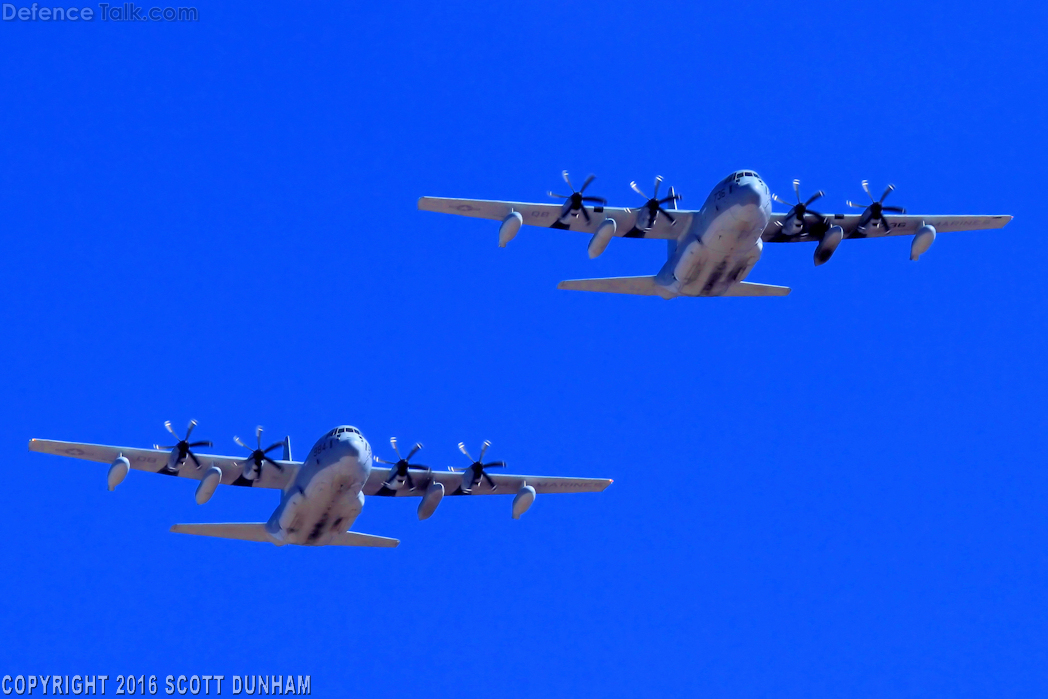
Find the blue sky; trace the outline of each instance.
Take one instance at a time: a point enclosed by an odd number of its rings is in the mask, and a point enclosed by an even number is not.
[[[0,674],[310,674],[316,696],[731,696],[735,697],[1032,696],[1048,682],[1048,482],[1041,445],[1045,431],[1044,218],[1045,7],[1033,3],[591,4],[445,2],[370,5],[202,4],[196,24],[0,23],[0,320],[6,503],[0,607]],[[697,206],[721,176],[751,167],[784,196],[793,178],[828,193],[821,209],[841,211],[865,178],[913,213],[1014,214],[1003,231],[943,234],[919,264],[908,261],[909,239],[846,241],[827,266],[812,266],[813,245],[768,245],[750,280],[794,287],[788,299],[664,300],[557,292],[559,279],[655,273],[666,251],[660,242],[618,239],[594,262],[578,234],[530,229],[499,250],[496,224],[417,212],[419,195],[543,200],[565,167],[616,205],[638,203],[627,182],[662,175]],[[489,440],[514,471],[615,478],[603,495],[543,496],[520,522],[509,519],[510,498],[449,499],[427,522],[416,521],[413,501],[369,500],[354,529],[403,539],[397,551],[274,547],[169,535],[172,522],[265,520],[277,495],[230,488],[197,507],[192,484],[135,473],[109,494],[104,466],[26,453],[30,437],[148,446],[192,417],[224,453],[260,422],[274,439],[289,433],[299,454],[332,425],[355,423],[382,454],[389,436],[427,444],[420,458],[437,467],[464,463],[454,445]]]

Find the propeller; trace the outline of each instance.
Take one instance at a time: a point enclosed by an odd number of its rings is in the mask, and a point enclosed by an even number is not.
[[[459,443],[459,450],[473,462],[468,467],[461,469],[450,467],[451,471],[460,471],[464,473],[462,490],[468,494],[480,483],[481,479],[485,479],[493,490],[497,490],[497,485],[484,470],[488,468],[503,468],[507,465],[502,461],[483,463],[483,459],[487,450],[491,445],[490,441],[484,440],[478,459],[474,460],[467,450],[464,443]],[[469,472],[468,477],[465,472]]]
[[[234,436],[234,441],[240,446],[252,452],[244,463],[252,467],[245,470],[244,476],[250,480],[254,480],[260,476],[264,462],[268,462],[282,472],[284,467],[268,456],[268,453],[284,445],[283,441],[275,443],[263,450],[261,446],[261,437],[263,430],[262,426],[256,427],[256,434],[257,448],[253,450],[238,437]]]
[[[889,184],[879,200],[875,200],[870,192],[867,179],[861,182],[863,188],[872,201],[870,205],[857,204],[849,200],[846,202],[848,206],[855,208],[863,208],[864,210],[858,226],[859,229],[865,229],[866,225],[873,221],[879,221],[886,232],[889,228],[889,222],[883,214],[884,211],[905,214],[905,209],[899,207],[885,206],[883,203],[885,199],[895,188],[893,184]]]
[[[193,430],[198,423],[192,419],[188,424],[185,438],[180,438],[173,428],[170,421],[165,421],[164,425],[167,430],[178,442],[172,446],[153,445],[158,449],[171,449],[171,457],[169,457],[169,468],[176,469],[190,457],[198,470],[201,466],[200,461],[192,451],[193,448],[204,446],[209,447],[213,446],[212,442],[208,441],[189,442],[190,436]]]
[[[787,228],[791,219],[799,221],[803,230],[807,230],[809,223],[805,216],[810,215],[814,216],[818,220],[823,220],[824,216],[817,212],[808,208],[813,202],[825,195],[825,191],[819,190],[805,201],[802,202],[799,187],[800,183],[799,179],[793,179],[793,185],[797,200],[797,204],[791,204],[781,198],[777,195],[773,195],[773,199],[779,203],[791,207],[786,216],[782,219],[781,224],[783,228]]]
[[[415,490],[415,484],[408,469],[427,470],[432,470],[427,466],[409,463],[410,459],[421,449],[423,445],[417,442],[406,457],[401,456],[397,446],[397,439],[394,437],[390,439],[391,445],[399,460],[395,462],[390,462],[375,456],[375,461],[395,467],[391,470],[390,475],[384,483],[385,487],[393,489],[394,484],[399,480],[406,480],[410,490]]]
[[[660,212],[669,220],[671,224],[675,224],[675,218],[670,212],[663,208],[663,204],[674,203],[683,197],[675,192],[671,186],[670,195],[662,199],[658,199],[658,191],[663,179],[660,175],[655,178],[653,196],[649,198],[644,194],[635,181],[630,182],[630,187],[638,194],[647,199],[643,207],[647,209],[647,225],[642,228],[649,229],[654,226]]]
[[[591,223],[591,217],[583,202],[606,204],[607,200],[603,198],[590,196],[582,196],[585,190],[596,177],[592,174],[587,178],[580,189],[576,191],[570,180],[568,171],[564,170],[561,175],[572,191],[572,195],[565,195],[549,192],[549,196],[566,200],[557,219],[561,223],[566,223],[570,215],[581,212],[587,223]]]

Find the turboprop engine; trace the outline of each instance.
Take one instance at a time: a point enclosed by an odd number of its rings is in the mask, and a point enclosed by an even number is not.
[[[936,229],[932,226],[925,224],[917,231],[911,244],[910,260],[917,261],[921,255],[929,249],[936,237]]]

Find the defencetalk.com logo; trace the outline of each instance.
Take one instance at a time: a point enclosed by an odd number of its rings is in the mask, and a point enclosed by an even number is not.
[[[25,21],[33,22],[66,21],[97,21],[132,22],[139,21],[194,22],[199,20],[199,13],[197,7],[152,7],[147,9],[134,3],[124,3],[117,5],[109,3],[98,3],[97,10],[92,7],[41,7],[38,2],[27,6],[17,6],[11,3],[3,3],[1,15],[4,22]]]

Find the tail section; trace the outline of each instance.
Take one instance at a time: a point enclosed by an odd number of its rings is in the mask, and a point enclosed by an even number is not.
[[[649,296],[660,296],[667,299],[673,298],[679,295],[657,284],[654,276],[638,276],[636,277],[621,277],[571,280],[563,281],[558,284],[558,289]]]
[[[398,539],[366,534],[351,531],[347,531],[335,535],[334,539],[327,545],[357,547],[375,547],[392,548],[397,547],[400,543]]]
[[[283,546],[285,542],[271,535],[266,529],[264,523],[215,523],[213,524],[177,524],[172,526],[170,532],[237,540],[270,543]],[[336,534],[327,545],[354,547],[379,547],[392,548],[399,545],[399,539],[378,536],[349,531]]]
[[[656,283],[655,276],[641,276],[639,277],[622,277],[572,280],[563,281],[558,284],[558,289],[649,296],[659,296],[668,300],[682,295]],[[749,296],[787,296],[791,291],[790,287],[744,282],[738,282],[730,287],[721,295],[734,297]]]
[[[171,527],[170,532],[229,539],[271,543],[278,545],[283,543],[267,532],[264,523],[217,523],[209,524],[204,523],[200,524],[176,524]]]

